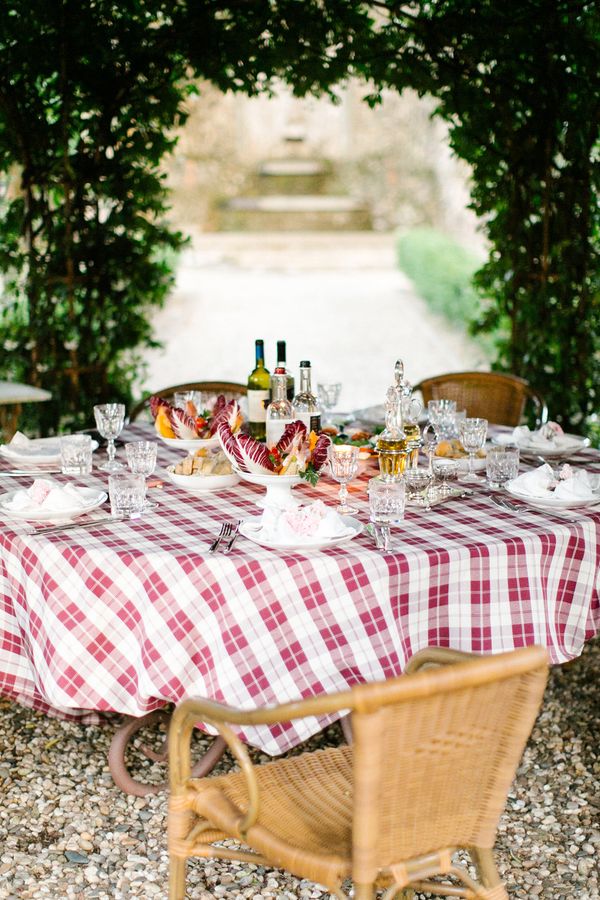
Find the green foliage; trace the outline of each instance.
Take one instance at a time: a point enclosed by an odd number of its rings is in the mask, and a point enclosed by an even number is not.
[[[492,248],[489,261],[475,278],[487,303],[478,327],[489,332],[508,323],[508,336],[501,344],[498,366],[525,377],[546,395],[552,417],[571,429],[584,429],[588,416],[598,409],[600,389],[600,301],[599,266],[600,246],[599,169],[600,87],[598,68],[600,57],[600,5],[586,0],[523,0],[517,5],[485,0],[474,5],[461,0],[397,3],[389,1],[376,5],[384,12],[381,26],[373,35],[372,57],[360,68],[380,86],[410,87],[438,98],[437,114],[448,121],[453,150],[470,163],[473,173],[472,209],[483,219]]]
[[[249,0],[245,3],[201,0],[6,0],[0,7],[0,171],[13,173],[2,213],[0,269],[4,274],[4,299],[0,315],[1,375],[49,387],[56,394],[53,403],[38,405],[42,430],[80,423],[97,400],[127,399],[138,363],[137,350],[154,343],[147,322],[147,311],[163,302],[172,281],[169,256],[181,246],[181,236],[163,225],[166,198],[159,162],[173,148],[172,128],[185,120],[184,101],[196,76],[209,79],[219,87],[254,94],[271,90],[275,78],[288,80],[297,94],[329,92],[350,73],[361,75],[374,85],[367,102],[377,103],[383,88],[410,89],[438,98],[437,114],[448,122],[453,149],[473,170],[472,207],[483,220],[492,247],[490,257],[475,279],[485,299],[479,327],[489,333],[508,326],[497,364],[525,377],[546,394],[552,415],[570,429],[582,427],[597,408],[600,389],[600,211],[599,207],[600,51],[600,5],[592,0],[521,0],[519,5],[459,0]]]
[[[162,303],[172,283],[171,267],[165,262],[165,250],[177,251],[183,239],[162,223],[166,195],[159,161],[174,145],[168,129],[184,117],[181,111],[186,70],[183,58],[168,46],[168,22],[156,19],[160,4],[125,2],[118,4],[7,0],[0,12],[0,163],[5,170],[16,164],[0,232],[0,269],[5,273],[0,325],[0,343],[6,351],[1,360],[1,376],[47,387],[53,392],[53,401],[31,408],[32,424],[45,432],[63,426],[90,425],[92,404],[105,400],[130,400],[130,387],[140,364],[137,348],[154,345],[147,319],[148,309]]]
[[[481,301],[472,281],[479,264],[476,256],[450,237],[432,228],[418,227],[399,235],[396,245],[398,263],[400,267],[413,282],[419,294],[427,303],[430,309],[464,331],[468,331],[481,310]]]

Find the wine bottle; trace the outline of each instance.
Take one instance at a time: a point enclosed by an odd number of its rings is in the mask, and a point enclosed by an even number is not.
[[[287,375],[285,367],[277,367],[271,378],[271,389],[273,398],[266,411],[266,444],[271,449],[280,439],[286,426],[295,419],[293,407],[286,395],[287,383]]]
[[[277,368],[285,368],[287,379],[287,385],[286,389],[287,399],[292,403],[295,393],[295,381],[291,372],[287,369],[286,360],[286,341],[280,339],[277,343]]]
[[[263,339],[256,339],[255,344],[255,366],[248,378],[248,426],[249,434],[256,439],[262,441],[266,440],[266,407],[270,398],[270,375],[264,364],[264,343]]]
[[[293,406],[296,419],[301,420],[306,426],[308,432],[314,431],[315,433],[319,433],[321,429],[321,411],[318,399],[312,392],[311,385],[311,365],[309,361],[305,360],[300,362],[300,390],[293,400]]]

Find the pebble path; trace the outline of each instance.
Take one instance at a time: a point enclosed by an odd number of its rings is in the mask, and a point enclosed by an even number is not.
[[[113,728],[80,725],[49,718],[4,699],[0,701],[0,899],[5,900],[64,900],[124,900],[128,898],[165,898],[167,894],[166,794],[141,799],[124,795],[114,786],[105,760]],[[568,666],[553,668],[544,704],[528,745],[501,820],[496,850],[499,867],[511,897],[553,900],[599,900],[600,814],[600,707],[598,703],[598,674],[600,663],[600,640],[588,644],[581,658]],[[251,898],[255,900],[325,900],[330,894],[311,883],[260,866],[195,860],[189,865],[188,896],[191,900]],[[342,735],[336,724],[308,742],[308,749],[339,743]],[[156,764],[135,770],[147,780],[161,781],[162,773]],[[267,758],[253,751],[256,763]]]

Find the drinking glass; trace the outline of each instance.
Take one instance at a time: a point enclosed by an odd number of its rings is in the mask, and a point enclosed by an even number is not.
[[[430,509],[429,496],[429,490],[433,481],[433,473],[424,468],[417,468],[413,469],[407,469],[404,474],[404,478],[406,489],[407,500],[415,501],[418,505],[422,505],[426,510]]]
[[[458,461],[450,459],[437,459],[433,461],[433,469],[434,477],[440,481],[440,496],[446,497],[451,494],[450,482],[456,480],[458,472]]]
[[[462,480],[468,482],[479,482],[484,480],[474,473],[474,462],[476,453],[485,445],[488,427],[488,420],[481,418],[471,418],[467,417],[459,423],[459,428],[461,441],[465,450],[469,454],[468,467],[468,473],[464,476]]]
[[[125,471],[109,474],[109,493],[112,515],[117,517],[136,518],[143,513],[146,489],[146,483],[143,475]]]
[[[90,474],[92,471],[92,439],[89,434],[73,434],[60,437],[61,470],[62,474],[69,475],[79,475]]]
[[[130,471],[134,474],[139,474],[147,478],[153,474],[156,465],[157,449],[157,442],[141,440],[138,441],[126,443],[125,448],[127,461]],[[146,499],[144,505],[144,511],[151,510],[157,508],[158,502]]]
[[[338,403],[342,387],[342,383],[319,383],[317,387],[320,401],[322,406],[325,410],[325,421],[331,422],[331,412]]]
[[[456,401],[447,399],[438,399],[428,401],[428,409],[429,421],[436,429],[440,438],[446,439],[455,436],[455,431]]]
[[[379,477],[369,479],[368,490],[370,513],[370,521],[377,524],[388,525],[398,524],[403,520],[405,505],[405,487],[403,479],[393,482],[385,481]]]
[[[330,444],[328,452],[330,471],[332,478],[340,484],[337,512],[342,515],[357,511],[355,507],[350,506],[347,502],[348,491],[347,484],[357,475],[358,467],[359,448],[355,446]]]
[[[495,447],[490,447],[487,453],[486,462],[486,473],[488,485],[493,488],[501,488],[508,482],[517,477],[519,468],[519,449],[516,447]]]
[[[115,440],[121,432],[124,426],[125,414],[125,405],[118,403],[111,403],[107,404],[93,406],[97,429],[101,436],[107,440],[107,448],[108,462],[98,468],[103,471],[111,473],[121,471],[124,467],[121,463],[115,460],[116,449],[115,446]]]

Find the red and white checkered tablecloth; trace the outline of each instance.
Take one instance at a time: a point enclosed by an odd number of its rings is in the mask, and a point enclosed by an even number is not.
[[[503,512],[481,493],[426,510],[410,509],[396,534],[394,553],[377,552],[368,534],[326,551],[282,552],[262,548],[240,537],[229,555],[206,553],[221,521],[259,514],[255,502],[265,490],[243,483],[221,494],[193,495],[165,482],[159,509],[139,520],[121,523],[101,531],[74,530],[58,536],[27,536],[21,524],[0,521],[0,691],[22,703],[55,714],[94,722],[102,710],[139,715],[194,694],[245,708],[345,689],[358,682],[385,679],[402,671],[408,658],[427,645],[448,646],[468,651],[496,653],[536,642],[546,646],[555,664],[577,657],[585,641],[600,631],[600,511],[576,515],[576,523],[539,511]],[[327,720],[314,720],[268,728],[247,729],[242,737],[271,754],[282,753],[319,730]],[[349,488],[362,520],[367,521],[366,480],[377,471],[370,465]],[[323,477],[315,490],[304,484],[295,489],[301,496],[333,503],[338,485]],[[600,454],[587,450],[573,462],[600,471]],[[124,438],[148,436],[146,426],[133,426]],[[161,445],[162,465],[175,456]],[[100,472],[87,483],[106,484]],[[4,479],[4,490],[17,485]]]

